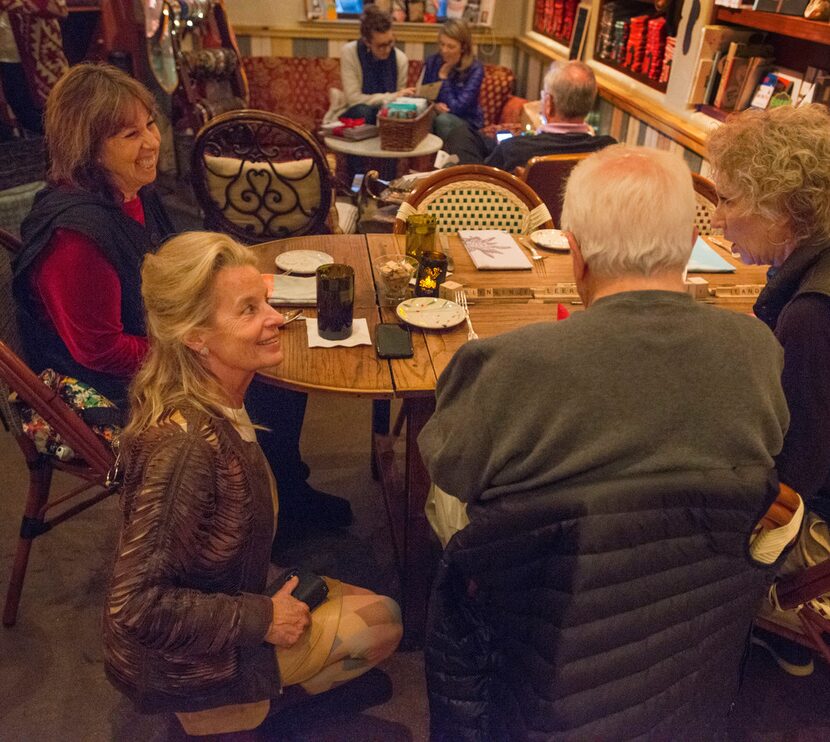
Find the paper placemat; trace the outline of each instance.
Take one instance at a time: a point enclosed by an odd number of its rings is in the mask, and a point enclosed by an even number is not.
[[[308,318],[305,323],[307,328],[308,344],[310,348],[317,347],[335,347],[339,346],[348,347],[353,347],[359,345],[371,345],[372,343],[366,318],[356,318],[353,320],[352,333],[349,337],[341,340],[329,340],[321,338],[318,332],[317,318]]]
[[[720,273],[735,272],[736,268],[713,250],[702,238],[698,236],[695,243],[689,260],[687,266],[687,272]]]
[[[279,274],[261,274],[268,290],[268,298],[271,303],[290,305],[316,306],[316,276],[294,276]]]
[[[482,270],[496,270],[525,269],[529,271],[532,267],[530,261],[510,234],[497,230],[460,230],[458,233],[476,268]]]

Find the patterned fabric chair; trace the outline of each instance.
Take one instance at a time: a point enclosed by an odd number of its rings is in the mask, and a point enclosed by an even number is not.
[[[462,165],[443,169],[422,180],[399,207],[393,231],[398,234],[405,233],[407,219],[411,214],[429,212],[437,217],[439,232],[454,232],[460,229],[497,229],[517,234],[527,234],[539,228],[552,228],[553,224],[547,207],[530,187],[514,176],[499,169],[481,165]]]
[[[0,230],[0,260],[0,320],[0,412],[21,450],[28,471],[29,483],[15,556],[7,589],[2,621],[5,627],[15,625],[32,542],[58,524],[117,491],[114,486],[106,486],[108,475],[115,462],[112,452],[61,398],[41,381],[19,356],[20,339],[11,292],[11,276],[9,258],[20,249],[20,242],[12,234]],[[33,441],[23,431],[19,407],[9,399],[11,392],[16,392],[18,399],[42,416],[58,433],[77,458],[67,461],[39,453]],[[81,480],[81,485],[50,499],[52,474],[57,470],[70,474]]]
[[[197,135],[193,154],[191,175],[196,196],[205,214],[206,228],[225,232],[244,242],[253,243],[292,236],[330,233],[337,222],[330,214],[333,202],[333,184],[326,158],[313,136],[287,118],[263,111],[245,109],[223,114],[210,121]]]
[[[718,203],[718,196],[713,182],[706,178],[696,173],[692,173],[693,184],[696,198],[696,208],[695,223],[701,235],[709,235],[713,233],[711,222],[713,213]]]

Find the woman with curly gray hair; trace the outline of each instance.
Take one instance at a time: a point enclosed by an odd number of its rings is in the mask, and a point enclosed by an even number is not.
[[[748,110],[733,117],[711,135],[708,148],[719,199],[712,226],[721,226],[744,262],[771,266],[767,284],[754,307],[756,315],[772,328],[785,350],[785,364],[782,381],[791,415],[790,427],[776,463],[780,480],[800,493],[812,512],[830,520],[830,111],[822,105],[814,104],[798,108],[782,107],[766,111]],[[782,668],[793,674],[809,674],[813,668],[809,654],[802,660],[776,637],[756,634],[753,640],[769,649]]]

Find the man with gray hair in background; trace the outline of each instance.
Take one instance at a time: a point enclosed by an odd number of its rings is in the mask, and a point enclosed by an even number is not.
[[[575,167],[568,181],[563,212],[576,284],[586,309],[563,321],[539,323],[461,346],[437,381],[435,412],[417,439],[421,454],[443,503],[430,518],[446,547],[434,588],[425,653],[433,739],[507,739],[537,739],[706,738],[723,721],[737,690],[739,669],[753,615],[768,583],[746,550],[756,524],[778,491],[773,465],[790,418],[780,382],[784,354],[770,331],[757,319],[694,301],[684,288],[684,270],[693,245],[695,203],[690,172],[680,157],[653,149],[615,145],[589,156]],[[451,514],[455,522],[441,523],[442,513]]]
[[[596,151],[616,142],[615,138],[605,135],[595,136],[593,128],[586,123],[585,119],[593,108],[597,93],[597,84],[593,71],[584,63],[577,61],[552,63],[544,79],[541,97],[541,111],[544,122],[534,135],[514,136],[499,143],[469,129],[458,131],[444,143],[443,150],[458,156],[460,164],[485,164],[511,172],[535,156],[558,154],[575,154]]]

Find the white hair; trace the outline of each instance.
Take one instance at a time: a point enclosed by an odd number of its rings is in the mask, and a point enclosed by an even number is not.
[[[592,69],[587,65],[577,60],[567,62],[553,62],[545,76],[543,82],[544,91],[551,96],[556,114],[562,117],[572,119],[584,119],[591,111],[595,103],[597,92],[597,83]]]
[[[562,227],[573,234],[589,267],[599,276],[612,277],[629,274],[646,275],[672,269],[683,270],[691,251],[695,212],[695,199],[690,171],[680,156],[651,148],[633,147],[620,144],[605,148],[583,160],[573,170],[567,183],[562,214]]]

